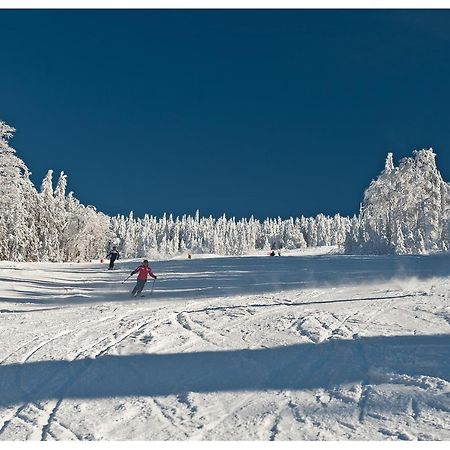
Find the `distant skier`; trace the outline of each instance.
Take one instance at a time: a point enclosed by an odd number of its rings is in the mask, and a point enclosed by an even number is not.
[[[149,275],[156,280],[157,276],[153,274],[149,264],[148,260],[144,260],[142,265],[138,266],[135,270],[131,272],[131,276],[138,273],[137,282],[131,294],[135,297],[139,295],[142,291]]]
[[[117,250],[116,246],[113,246],[112,250],[110,252],[106,257],[106,258],[110,258],[110,261],[108,270],[112,270],[114,268],[114,264],[116,260],[120,258],[120,255],[118,251]]]

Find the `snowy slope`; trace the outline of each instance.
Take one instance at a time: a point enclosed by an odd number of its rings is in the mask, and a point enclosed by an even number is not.
[[[450,257],[358,257],[310,254],[301,256],[202,258],[156,261],[151,265],[158,277],[153,297],[134,299],[129,296],[133,281],[122,282],[137,262],[120,260],[114,273],[106,271],[106,264],[0,263],[0,439],[5,440],[222,440],[358,440],[450,440]]]

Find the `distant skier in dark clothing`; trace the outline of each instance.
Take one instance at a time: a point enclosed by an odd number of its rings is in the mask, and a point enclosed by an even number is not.
[[[120,255],[118,251],[117,250],[116,246],[113,246],[112,250],[110,252],[106,257],[106,258],[110,258],[110,261],[108,270],[112,270],[114,268],[114,264],[116,260],[120,258]]]
[[[139,295],[142,291],[149,275],[156,280],[157,276],[153,273],[151,268],[150,268],[148,260],[144,260],[142,265],[138,266],[135,270],[131,272],[131,276],[138,273],[137,282],[131,294],[135,297]]]

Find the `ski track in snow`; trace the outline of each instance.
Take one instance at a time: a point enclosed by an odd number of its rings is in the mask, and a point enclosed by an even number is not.
[[[6,376],[0,378],[0,393],[11,400],[0,401],[0,440],[96,440],[100,439],[209,440],[445,440],[450,438],[450,370],[449,355],[450,307],[447,293],[450,277],[421,277],[421,267],[410,266],[411,276],[394,277],[380,266],[381,281],[353,282],[347,277],[349,258],[325,260],[332,280],[317,283],[310,274],[304,289],[295,288],[303,273],[295,264],[307,264],[308,258],[260,258],[253,263],[273,280],[262,288],[260,279],[246,269],[247,258],[232,258],[158,262],[155,272],[160,275],[153,296],[137,300],[128,296],[131,285],[120,284],[134,262],[121,262],[121,270],[110,272],[96,271],[98,264],[13,264],[0,263],[0,274],[9,282],[0,288],[0,368]],[[99,384],[99,396],[90,393],[91,385],[114,380],[101,364],[121,364],[110,369],[139,381],[153,372],[145,368],[148,359],[126,359],[134,355],[148,357],[162,355],[180,374],[167,373],[167,380],[157,378],[144,388],[156,391],[145,395],[125,379],[127,396]],[[364,261],[376,266],[377,259],[365,259],[352,271],[365,273]],[[439,342],[429,344],[425,337],[439,336]],[[413,347],[400,337],[418,340]],[[277,264],[283,265],[275,279]]]

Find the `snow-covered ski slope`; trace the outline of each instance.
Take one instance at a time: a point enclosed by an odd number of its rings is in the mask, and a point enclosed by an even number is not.
[[[150,264],[158,276],[153,297],[131,299],[132,280],[122,283],[138,261],[118,261],[115,271],[108,272],[105,264],[0,263],[0,440],[431,440],[450,440],[450,256],[372,257],[309,254],[304,256],[200,258],[157,261]]]

